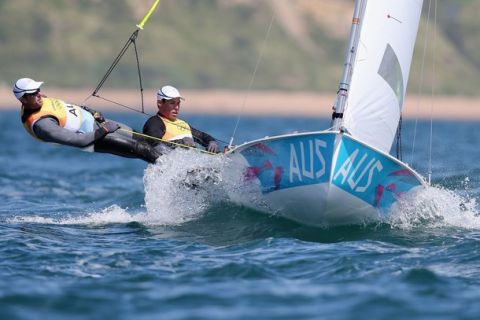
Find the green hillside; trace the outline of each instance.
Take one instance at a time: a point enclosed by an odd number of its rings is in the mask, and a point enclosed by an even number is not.
[[[353,7],[352,0],[163,0],[137,41],[145,87],[157,87],[167,82],[186,88],[208,88],[247,89],[274,10],[276,14],[253,87],[257,90],[273,89],[335,92],[341,72],[343,55]],[[27,76],[46,81],[53,86],[94,88],[143,15],[154,0],[0,0],[0,83],[9,86],[17,78]],[[477,35],[480,28],[476,13],[480,11],[480,0],[439,0],[436,48],[427,48],[427,61],[436,60],[435,77],[432,81],[432,64],[428,62],[424,73],[425,85],[434,82],[437,93],[477,95],[480,76],[480,39]],[[133,50],[129,50],[106,86],[135,88],[139,84]],[[418,87],[423,46],[426,28],[423,22],[412,70],[410,89]],[[427,10],[429,0],[425,0],[424,9]]]

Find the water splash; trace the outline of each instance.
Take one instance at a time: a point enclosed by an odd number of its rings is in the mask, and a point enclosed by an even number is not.
[[[180,224],[191,220],[200,218],[203,214],[213,203],[221,201],[227,197],[222,186],[225,160],[222,156],[214,157],[191,150],[177,149],[158,159],[156,164],[148,167],[145,171],[144,177],[145,191],[145,204],[147,211],[146,219],[152,223],[171,225]]]
[[[142,215],[129,213],[127,210],[115,205],[114,205],[97,212],[89,213],[77,216],[62,214],[57,217],[29,216],[16,216],[7,220],[10,223],[25,223],[48,224],[71,225],[102,225],[116,223],[127,223],[142,220]]]
[[[18,216],[8,219],[9,223],[27,223],[73,225],[102,225],[116,223],[124,223],[137,222],[147,225],[178,225],[193,220],[201,218],[206,211],[213,205],[227,199],[227,195],[223,175],[225,164],[230,161],[221,156],[214,157],[191,150],[176,149],[160,158],[155,165],[149,165],[145,170],[143,179],[145,187],[145,206],[146,212],[129,212],[128,207],[124,209],[117,205],[110,206],[98,212],[73,214],[58,213],[58,215],[45,217],[40,215]]]
[[[408,195],[397,203],[386,222],[397,228],[405,229],[409,229],[417,227],[431,227],[435,228],[442,227],[457,227],[469,229],[480,229],[480,217],[475,197],[469,196],[468,187],[468,178],[466,178],[463,190],[449,190],[441,186],[431,186]]]
[[[190,150],[177,149],[161,157],[155,165],[149,165],[144,172],[145,198],[145,206],[134,211],[114,205],[97,212],[73,214],[60,213],[46,217],[40,215],[16,216],[6,220],[12,223],[20,223],[96,225],[137,222],[146,225],[179,225],[189,221],[199,219],[213,207],[221,203],[239,203],[238,199],[245,198],[262,209],[261,198],[257,199],[259,190],[256,184],[245,184],[243,172],[245,166],[240,163],[236,164],[221,156],[215,157]],[[450,190],[440,186],[434,186],[419,190],[406,195],[392,208],[390,215],[386,218],[380,218],[380,222],[400,229],[456,227],[470,229],[480,229],[480,216],[476,200],[476,193],[470,190],[468,176],[457,190]],[[224,212],[233,215],[238,208],[234,206]]]

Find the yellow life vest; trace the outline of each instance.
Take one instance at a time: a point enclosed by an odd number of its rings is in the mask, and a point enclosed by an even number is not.
[[[165,125],[165,133],[162,139],[164,140],[171,141],[180,140],[184,138],[193,138],[192,134],[191,129],[188,123],[182,120],[178,119],[174,121],[169,120],[161,116],[160,117],[163,121]]]
[[[90,113],[75,105],[70,105],[59,99],[43,97],[43,102],[42,107],[38,111],[31,114],[25,119],[23,119],[23,115],[25,111],[22,105],[22,121],[25,128],[33,137],[37,138],[33,130],[33,127],[36,122],[42,118],[47,117],[52,117],[56,119],[61,127],[74,132],[79,132],[86,133],[94,131],[94,118]]]

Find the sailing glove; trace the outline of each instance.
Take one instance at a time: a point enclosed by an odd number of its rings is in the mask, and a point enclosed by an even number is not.
[[[101,113],[97,111],[98,112],[94,112],[93,115],[94,119],[99,123],[104,123],[105,121],[105,119]]]
[[[110,133],[114,132],[120,128],[120,127],[117,123],[113,122],[104,122],[95,130],[94,135],[94,141],[101,139]]]
[[[81,106],[81,108],[90,113],[98,123],[102,123],[105,122],[105,119],[101,113],[97,111],[93,110],[86,106]]]
[[[217,153],[218,151],[218,146],[216,142],[214,141],[210,141],[207,147],[207,151],[213,153]]]
[[[100,125],[100,129],[103,129],[106,135],[107,134],[112,133],[118,130],[120,127],[117,123],[113,122],[103,122],[101,126]]]

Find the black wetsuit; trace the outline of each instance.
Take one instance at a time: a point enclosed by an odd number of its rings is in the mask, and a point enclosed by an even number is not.
[[[52,117],[44,117],[35,122],[33,126],[33,130],[36,136],[43,141],[83,148],[94,145],[94,152],[109,153],[124,157],[141,159],[150,163],[155,163],[155,161],[160,155],[159,151],[148,144],[133,137],[132,134],[119,130],[115,132],[106,134],[105,130],[97,123],[95,123],[96,128],[93,132],[85,133],[79,133],[68,130],[64,128],[60,127],[56,119]],[[117,122],[120,126],[131,131],[129,127]],[[110,123],[115,121],[108,120]]]
[[[163,120],[157,115],[150,117],[144,125],[143,129],[143,133],[146,135],[162,139],[166,131],[166,127]],[[190,126],[191,131],[194,141],[202,146],[207,147],[211,141],[216,141],[213,137],[206,133],[194,128]],[[155,146],[164,145],[160,141],[153,139],[147,139],[147,141],[150,145]],[[189,144],[182,140],[186,139],[188,138],[184,138],[179,141],[172,141],[184,144]],[[173,147],[172,145],[168,145],[169,147]]]

